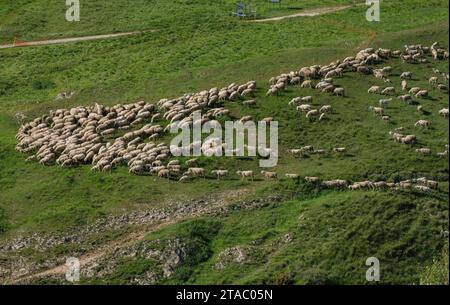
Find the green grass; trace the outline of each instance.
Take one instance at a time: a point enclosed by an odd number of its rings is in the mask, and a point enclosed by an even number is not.
[[[89,1],[82,9],[82,21],[75,24],[64,21],[64,3],[19,0],[0,4],[0,41],[7,43],[15,36],[27,40],[151,29],[159,31],[114,39],[38,47],[0,50],[0,235],[2,239],[32,232],[60,233],[70,231],[107,215],[166,206],[168,202],[198,198],[206,194],[218,194],[244,188],[261,196],[273,193],[294,194],[300,191],[290,182],[271,183],[259,180],[254,183],[242,182],[234,176],[229,180],[218,182],[211,178],[184,184],[148,176],[140,177],[130,175],[124,167],[107,174],[92,173],[88,166],[66,169],[25,162],[26,156],[15,152],[15,135],[19,126],[13,116],[22,111],[30,119],[56,108],[102,103],[106,105],[144,100],[153,102],[165,97],[175,97],[185,93],[255,79],[258,83],[257,108],[244,110],[239,104],[226,103],[234,118],[249,114],[257,119],[273,115],[280,123],[280,160],[275,170],[281,174],[288,173],[355,180],[367,179],[396,181],[424,175],[441,181],[441,192],[448,193],[448,160],[418,156],[413,150],[389,140],[388,131],[400,126],[417,135],[421,146],[428,146],[435,152],[443,150],[448,141],[448,121],[437,115],[437,110],[448,106],[448,94],[431,91],[431,99],[421,102],[430,115],[418,115],[415,106],[393,101],[386,111],[394,119],[392,124],[386,124],[366,110],[369,105],[375,105],[379,97],[366,94],[368,86],[380,83],[372,77],[363,77],[350,73],[335,81],[346,88],[347,96],[344,100],[306,89],[290,88],[279,97],[264,97],[269,77],[313,64],[324,64],[354,54],[364,46],[402,48],[404,44],[419,43],[429,45],[436,40],[448,48],[448,2],[441,0],[423,1],[415,0],[383,1],[381,23],[367,23],[363,6],[313,18],[299,18],[264,24],[251,24],[229,17],[227,12],[233,7],[233,1],[145,1]],[[361,278],[351,271],[351,259],[356,264],[369,253],[362,238],[345,245],[359,249],[335,267],[325,258],[333,256],[333,244],[330,240],[320,247],[320,231],[311,231],[311,238],[319,245],[304,240],[298,245],[307,252],[305,261],[289,264],[279,256],[258,258],[244,279],[239,278],[240,266],[222,277],[208,277],[206,270],[219,249],[234,243],[247,243],[258,236],[230,232],[230,242],[225,244],[228,221],[242,217],[243,222],[234,224],[237,231],[258,223],[268,228],[260,231],[270,239],[291,230],[297,221],[288,214],[304,204],[311,205],[311,217],[315,219],[328,209],[333,212],[348,209],[350,221],[341,223],[343,233],[352,230],[347,225],[354,224],[356,231],[371,230],[372,226],[364,227],[369,215],[389,200],[390,193],[367,195],[374,207],[367,207],[363,199],[366,193],[330,193],[269,209],[258,221],[246,214],[220,219],[221,227],[217,236],[209,237],[205,248],[208,253],[183,272],[183,279],[194,283],[219,282],[282,282],[309,283],[322,279],[324,270],[332,270],[324,277],[331,282],[359,282]],[[419,254],[427,236],[433,245],[417,258],[411,253],[396,268],[385,250],[395,248],[393,240],[376,240],[377,254],[386,258],[391,267],[386,276],[387,282],[418,283],[417,268],[436,254],[441,244],[431,236],[437,225],[417,223],[426,214],[410,215],[411,207],[407,207],[408,214],[392,219],[384,219],[377,230],[393,230],[404,237],[419,229],[424,233],[416,239],[403,239],[399,247]],[[297,95],[314,95],[316,105],[332,104],[336,112],[326,122],[309,123],[286,104]],[[418,65],[406,65],[395,59],[385,64],[394,66],[393,83],[399,89],[399,74],[407,69],[415,73],[411,85],[427,88],[432,66],[448,72],[448,61]],[[348,155],[340,157],[330,154],[321,158],[293,159],[285,150],[307,144],[323,150],[345,145],[349,150]],[[216,159],[202,158],[201,165],[207,168],[252,169],[259,171],[257,160]],[[286,1],[282,8],[261,9],[262,16],[273,16],[297,11],[298,1]],[[393,196],[391,203],[395,206],[410,198],[414,206],[424,206],[427,199],[403,194]],[[122,276],[141,270],[141,263],[132,262],[113,279],[126,281]],[[311,1],[301,1],[303,8],[341,4],[348,1]],[[77,92],[72,99],[58,103],[53,100],[57,93],[70,90]],[[425,131],[414,128],[413,123],[424,117],[431,122],[431,128]],[[430,204],[435,202],[441,210],[443,199],[429,198]],[[326,214],[325,220],[340,222],[339,218]],[[293,249],[285,249],[287,257],[295,257]],[[370,212],[356,211],[360,204]],[[323,264],[313,261],[314,256],[324,260]],[[403,223],[397,228],[393,227],[397,220]],[[345,199],[349,205],[337,205]],[[74,249],[60,249],[69,253]],[[308,194],[312,190],[300,189]]]

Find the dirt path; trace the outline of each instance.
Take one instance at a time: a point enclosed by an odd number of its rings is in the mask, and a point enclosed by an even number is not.
[[[12,44],[0,45],[0,49],[4,49],[18,47],[36,46],[47,45],[60,44],[72,42],[78,42],[83,41],[96,40],[126,36],[134,35],[146,32],[153,32],[157,30],[147,30],[149,31],[144,31],[124,32],[120,33],[108,34],[88,36],[75,37],[69,38],[64,38],[48,40],[35,41],[25,42],[16,42]]]
[[[217,211],[234,202],[241,200],[246,196],[252,195],[253,191],[245,188],[235,191],[218,194],[215,198],[209,199],[212,201],[208,201],[208,206],[194,211],[191,214],[178,216],[159,223],[152,224],[144,227],[140,230],[136,231],[100,246],[96,249],[79,257],[77,257],[79,260],[81,268],[87,268],[96,261],[105,255],[117,249],[126,248],[138,243],[143,240],[150,233],[174,224],[178,222],[191,219]],[[8,280],[8,284],[17,284],[26,282],[33,279],[48,276],[63,275],[66,271],[66,265],[59,265],[48,269]]]
[[[278,21],[291,18],[302,17],[312,17],[335,12],[343,10],[352,7],[351,5],[346,5],[344,6],[325,7],[314,9],[306,10],[302,12],[294,14],[282,16],[274,17],[263,19],[248,20],[250,21],[248,22],[263,22]]]

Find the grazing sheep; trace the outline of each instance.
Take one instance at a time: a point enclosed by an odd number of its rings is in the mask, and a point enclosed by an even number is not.
[[[433,85],[434,86],[438,84],[438,77],[434,76],[429,79],[429,84]]]
[[[248,101],[244,101],[242,102],[243,106],[251,107],[256,106],[256,101],[254,100],[246,100]]]
[[[251,116],[245,116],[241,118],[240,121],[242,123],[244,123],[253,119],[252,118]]]
[[[267,96],[271,96],[275,94],[278,94],[278,89],[274,87],[271,87],[266,93]]]
[[[299,104],[301,102],[301,98],[300,97],[296,97],[292,99],[288,104],[288,105],[293,106]]]
[[[403,72],[400,76],[401,79],[404,80],[408,79],[411,80],[412,78],[412,72],[406,71],[408,72]]]
[[[160,178],[164,178],[169,179],[170,177],[170,171],[167,169],[163,169],[158,172],[158,177]]]
[[[337,180],[325,181],[321,184],[324,186],[328,188],[335,188],[339,189],[340,188],[344,188],[348,187],[348,183],[346,180],[342,180],[338,179]]]
[[[383,117],[382,115],[382,120],[385,122],[389,123],[391,120],[390,116],[384,115]]]
[[[254,90],[252,89],[245,89],[241,94],[242,97],[246,97],[245,96],[253,94]],[[283,88],[284,90],[284,87]]]
[[[373,187],[376,189],[382,190],[387,188],[388,186],[388,184],[384,181],[378,181],[373,183]]]
[[[371,93],[381,93],[381,87],[379,86],[373,86],[369,88],[368,91],[369,95]]]
[[[313,101],[313,100],[312,96],[306,96],[302,98],[301,97],[301,102],[306,103],[312,103]]]
[[[395,94],[395,88],[393,87],[387,87],[383,90],[382,90],[381,94],[384,95],[388,95]]]
[[[431,180],[427,180],[426,182],[427,186],[431,188],[431,189],[435,189],[435,190],[439,188],[439,182]]]
[[[205,178],[206,176],[205,174],[206,172],[204,168],[188,168],[188,171],[183,175],[187,175],[193,177],[201,177]]]
[[[198,159],[196,158],[192,159],[190,159],[185,162],[186,165],[190,167],[195,165],[197,163]]]
[[[403,91],[407,90],[408,88],[408,84],[406,80],[402,80],[401,84],[402,90]]]
[[[416,149],[416,152],[424,155],[428,155],[431,154],[431,149],[429,148],[420,148]]]
[[[210,172],[217,177],[217,180],[221,180],[220,179],[225,177],[228,176],[229,173],[228,170],[214,170]]]
[[[410,89],[408,93],[411,94],[415,95],[416,94],[420,91],[423,90],[419,87],[414,87]]]
[[[313,153],[311,154],[322,155],[326,154],[326,150],[322,149],[318,149],[311,152]]]
[[[411,144],[409,145],[416,143],[417,139],[418,138],[414,135],[408,135],[406,136],[401,138],[400,141],[401,143],[406,144]]]
[[[345,89],[341,87],[339,88],[335,88],[333,92],[334,95],[339,96],[340,96],[344,97],[345,95]]]
[[[254,172],[250,170],[248,171],[237,171],[236,174],[241,177],[242,181],[244,179],[251,179],[253,182],[254,178]]]
[[[335,86],[333,85],[329,85],[325,87],[322,90],[323,93],[333,93],[335,88]]]
[[[439,115],[444,116],[442,117],[448,118],[449,116],[449,108],[444,108],[439,111]]]
[[[389,104],[388,103],[392,101],[392,98],[388,98],[390,99],[381,99],[379,100],[379,104],[381,107],[385,107]]]
[[[444,92],[448,92],[448,85],[444,84],[438,84],[437,86],[439,90]]]
[[[185,182],[190,180],[192,178],[190,176],[184,175],[179,179],[179,182]]]
[[[431,191],[431,189],[429,187],[421,185],[414,185],[413,188],[418,191],[427,193]]]
[[[332,106],[330,105],[326,105],[322,106],[319,110],[320,113],[328,113],[332,112]]]
[[[301,88],[312,88],[312,81],[310,80],[306,80],[301,84]]]
[[[277,180],[278,178],[278,176],[276,172],[261,171],[261,173],[267,181],[268,180]]]
[[[348,150],[344,147],[336,147],[338,148],[334,148],[333,151],[337,153],[344,153]]]
[[[445,152],[438,152],[437,155],[439,158],[448,158],[449,156],[449,152],[447,151],[443,151]]]
[[[384,109],[380,107],[377,107],[369,106],[369,110],[371,110],[374,114],[382,116],[384,115]]]
[[[315,109],[316,110],[310,110],[306,115],[306,119],[307,117],[310,121],[311,120],[319,116],[320,114],[320,112],[319,111]]]
[[[412,97],[410,95],[406,94],[407,95],[402,95],[397,98],[401,100],[404,102],[408,102],[412,100]]]
[[[299,111],[304,112],[309,112],[311,109],[311,105],[309,104],[305,104],[301,105],[296,108],[298,112]]]
[[[306,178],[305,176],[305,181],[311,184],[319,184],[320,182],[320,178],[316,177],[311,177],[307,176]]]
[[[295,157],[297,157],[302,156],[304,151],[301,149],[291,149],[287,151]]]
[[[428,91],[426,90],[422,90],[420,91],[415,94],[416,98],[424,98],[428,97]]]
[[[374,189],[374,184],[370,181],[362,181],[360,182],[356,182],[349,186],[348,187],[349,189],[353,190],[364,189],[362,188]]]
[[[424,128],[428,128],[429,126],[429,121],[425,120],[420,120],[416,122],[414,126],[416,127],[419,126]]]
[[[370,68],[366,66],[358,66],[357,68],[357,72],[362,74],[369,75],[373,73],[371,68]]]
[[[299,149],[303,152],[313,152],[314,150],[313,146],[311,145],[306,145],[308,146],[304,146]]]
[[[287,173],[286,175],[285,173],[286,178],[296,181],[298,181],[300,176],[297,174],[291,174]]]

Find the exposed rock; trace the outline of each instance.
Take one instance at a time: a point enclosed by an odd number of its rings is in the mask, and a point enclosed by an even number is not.
[[[62,92],[60,93],[55,97],[55,101],[60,101],[62,100],[71,98],[74,94],[74,92]]]
[[[226,267],[231,263],[243,264],[246,260],[247,259],[247,255],[245,251],[242,247],[238,246],[235,247],[229,248],[224,250],[219,254],[218,259],[215,265],[216,270],[217,269],[222,269]]]

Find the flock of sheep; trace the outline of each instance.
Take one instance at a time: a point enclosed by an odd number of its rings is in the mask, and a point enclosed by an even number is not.
[[[120,104],[110,107],[98,105],[68,109],[58,109],[21,126],[16,137],[19,142],[16,147],[19,152],[32,154],[27,160],[35,160],[45,165],[58,164],[64,167],[75,166],[81,164],[92,164],[92,170],[109,171],[120,165],[127,165],[130,172],[139,175],[150,173],[162,178],[175,178],[182,182],[197,177],[206,177],[208,170],[197,166],[197,159],[191,159],[182,164],[170,154],[176,147],[169,147],[164,143],[155,142],[172,127],[187,127],[215,120],[222,116],[229,116],[230,111],[223,106],[223,102],[243,99],[242,106],[252,107],[256,105],[256,100],[246,98],[254,95],[256,88],[256,81],[250,81],[241,85],[232,84],[223,88],[214,88],[172,99],[162,99],[155,105],[143,102],[128,104]],[[348,72],[355,72],[376,77],[387,83],[392,83],[389,77],[393,67],[386,67],[375,69],[369,66],[382,63],[391,58],[401,58],[408,63],[427,62],[426,54],[431,54],[434,59],[448,59],[448,52],[434,43],[430,48],[421,45],[405,46],[405,51],[368,48],[360,51],[355,56],[336,61],[324,66],[316,65],[307,67],[271,78],[267,95],[277,95],[288,86],[299,86],[303,88],[311,88],[338,96],[345,96],[345,89],[334,84],[334,79],[341,77]],[[344,180],[321,181],[318,177],[305,177],[307,182],[329,188],[369,189],[402,188],[413,188],[424,191],[437,187],[437,182],[423,178],[416,181],[405,181],[395,184],[382,181],[373,182],[369,181],[350,183]],[[309,95],[292,99],[289,104],[301,112],[310,120],[324,120],[333,110],[332,105],[324,105],[317,109],[312,108],[313,97]],[[409,88],[408,82],[412,77],[412,72],[403,72],[401,76],[401,90],[409,92],[397,98],[410,103],[414,97],[420,99],[428,97],[428,90],[416,87]],[[434,74],[429,80],[430,85],[442,91],[448,91],[448,75],[434,69]],[[390,122],[390,117],[385,114],[386,107],[394,99],[390,98],[379,99],[378,106],[370,106],[369,109],[386,121]],[[297,149],[290,149],[289,153],[296,157],[301,157],[307,154],[325,154],[325,150],[307,146]],[[414,144],[417,140],[416,135],[403,135],[400,128],[390,133],[395,141],[406,144]],[[371,94],[392,95],[397,94],[394,86],[390,85],[386,87],[373,86],[367,91]],[[216,169],[208,172],[219,180],[230,176],[229,170]],[[235,172],[242,179],[255,179],[255,173],[251,169]],[[260,171],[265,180],[277,180],[278,176],[277,172]],[[203,151],[225,148],[222,143],[208,143],[207,147],[202,147]],[[426,120],[420,120],[413,125],[427,129],[430,123]],[[339,154],[346,153],[347,147],[335,147],[332,152]],[[428,147],[416,148],[417,153],[428,154],[432,153]],[[198,122],[194,120],[194,113],[200,110],[205,111]],[[448,107],[438,111],[441,116],[448,118],[449,114]],[[299,175],[287,173],[285,177],[292,180],[299,180]],[[441,157],[448,157],[448,145],[445,151],[437,154]],[[241,122],[252,120],[252,116],[243,116]],[[165,127],[159,124],[165,121],[169,124]],[[416,110],[424,111],[421,105]],[[264,121],[270,121],[274,118],[265,118]],[[439,82],[442,76],[445,83]],[[193,149],[194,142],[189,149]]]
[[[375,69],[368,66],[381,63],[388,59],[399,57],[406,63],[424,63],[428,61],[426,55],[431,54],[435,60],[443,59],[448,60],[449,56],[448,50],[442,49],[436,41],[431,47],[419,45],[406,45],[404,51],[396,50],[368,48],[360,51],[353,57],[348,57],[342,60],[338,60],[325,66],[316,65],[302,68],[298,71],[292,71],[269,79],[270,87],[266,95],[278,94],[279,90],[283,90],[289,85],[299,85],[303,88],[313,88],[339,96],[345,96],[344,88],[333,85],[334,78],[341,77],[347,72],[356,72],[368,75],[372,75],[376,78],[381,79],[386,83],[392,83],[389,75],[394,70],[391,66]],[[305,113],[307,119],[312,120],[317,118],[321,121],[327,118],[327,115],[333,111],[332,105],[324,105],[318,109],[313,109],[312,104],[313,98],[309,96],[293,98],[288,104],[296,107],[297,111]],[[429,91],[419,87],[409,87],[408,81],[412,79],[412,73],[407,71],[400,74],[402,91],[408,91],[408,93],[398,96],[399,100],[408,103],[412,102],[413,98],[422,99],[428,98]],[[433,76],[429,78],[429,84],[440,91],[448,92],[448,85],[449,75],[433,68]],[[392,97],[379,99],[378,106],[369,106],[369,110],[378,115],[386,122],[391,122],[391,117],[385,114],[385,108],[393,101]],[[395,95],[397,90],[392,84],[385,87],[374,85],[368,89],[367,93],[389,96]],[[400,128],[390,133],[395,141],[406,144],[414,144],[418,141],[416,135],[403,135],[398,131],[404,128]],[[429,120],[421,119],[414,124],[415,127],[428,128],[430,124]],[[438,114],[448,119],[449,115],[449,108],[442,108]],[[423,147],[415,150],[422,154],[431,154],[431,149]],[[448,157],[448,146],[445,151],[436,153],[440,157]],[[304,153],[304,149],[291,149],[292,154]],[[425,112],[424,107],[420,104],[416,110],[421,113]],[[314,79],[320,79],[316,85],[312,84]]]
[[[92,170],[109,171],[115,167],[125,164],[130,168],[130,172],[135,174],[154,173],[161,177],[167,177],[180,174],[181,166],[178,160],[169,160],[171,156],[171,149],[163,143],[156,144],[155,141],[174,124],[180,124],[177,126],[193,125],[193,113],[201,109],[208,109],[201,119],[201,123],[229,114],[229,110],[216,106],[226,100],[232,100],[252,94],[256,87],[256,82],[251,81],[243,85],[232,84],[225,88],[220,89],[214,88],[194,94],[187,94],[172,100],[162,99],[155,105],[142,102],[106,107],[98,104],[88,107],[77,107],[70,109],[58,109],[21,126],[16,136],[19,142],[15,148],[21,153],[33,153],[27,160],[34,160],[45,165],[58,164],[64,167],[75,166],[81,164],[92,164]],[[164,128],[155,122],[163,119],[171,123]],[[199,175],[194,168],[189,168],[186,175]],[[195,160],[188,160],[187,165],[193,165]],[[119,133],[124,133],[115,139],[110,138]],[[131,129],[144,125],[135,131]],[[151,142],[144,142],[147,138]]]

